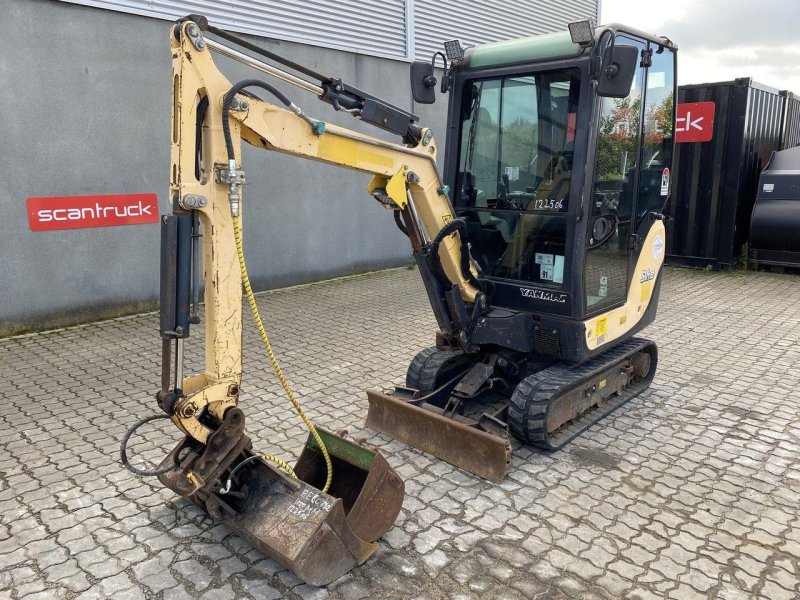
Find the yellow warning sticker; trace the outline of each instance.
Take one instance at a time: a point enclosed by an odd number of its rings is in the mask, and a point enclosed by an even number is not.
[[[601,390],[605,388],[607,384],[607,379],[602,379],[598,384],[598,388]]]
[[[606,334],[607,328],[607,318],[603,317],[598,320],[596,326],[596,335],[599,337]]]
[[[647,282],[641,286],[641,290],[640,301],[641,303],[645,303],[649,301],[651,297],[652,293],[652,282]]]

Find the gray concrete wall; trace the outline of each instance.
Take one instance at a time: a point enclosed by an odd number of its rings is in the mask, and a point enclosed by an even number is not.
[[[162,212],[168,212],[167,196],[170,141],[170,84],[169,22],[47,0],[4,0],[0,28],[0,131],[0,329],[0,335],[93,320],[156,307],[159,281],[159,229],[157,224],[45,232],[29,232],[25,206],[26,197],[35,196],[157,192]],[[245,147],[242,161],[250,183],[245,189],[245,247],[253,286],[264,289],[403,264],[410,259],[410,244],[396,229],[390,213],[381,208],[366,192],[369,176]],[[332,74],[407,109],[414,110],[408,86],[408,63],[290,43],[250,39],[324,73]],[[308,94],[290,86],[278,86],[313,116],[375,135],[378,131],[332,109]],[[423,123],[431,125],[443,142],[446,101],[419,108]],[[215,62],[232,82],[257,73],[218,56]]]

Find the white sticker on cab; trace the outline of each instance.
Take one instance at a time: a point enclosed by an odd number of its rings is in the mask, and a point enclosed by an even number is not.
[[[554,263],[553,282],[559,284],[563,283],[564,269],[564,256],[556,255]]]
[[[664,251],[664,238],[659,234],[654,237],[652,248],[652,255],[654,259],[659,259]]]

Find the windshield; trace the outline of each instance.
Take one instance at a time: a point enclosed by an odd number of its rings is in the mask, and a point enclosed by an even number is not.
[[[455,201],[457,212],[467,222],[473,257],[477,260],[485,276],[518,280],[560,289],[564,284],[566,227],[579,88],[578,73],[564,70],[530,75],[470,81],[463,90],[459,168]]]

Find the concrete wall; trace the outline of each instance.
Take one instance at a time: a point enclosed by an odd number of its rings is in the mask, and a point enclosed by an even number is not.
[[[0,131],[0,335],[92,320],[156,307],[159,281],[159,229],[158,224],[34,233],[28,230],[25,201],[30,196],[157,192],[162,212],[168,212],[167,192],[169,163],[171,70],[167,22],[48,0],[5,0],[0,25]],[[396,229],[390,213],[381,208],[365,191],[369,176],[245,147],[242,161],[250,183],[245,188],[245,247],[253,285],[259,290],[406,263],[410,257],[410,244]],[[329,73],[419,114],[443,141],[446,103],[414,108],[408,86],[408,63],[289,43],[250,39],[323,73]],[[278,86],[313,116],[375,135],[378,131],[332,109],[307,93],[289,86]],[[257,73],[218,56],[215,62],[232,82]]]

